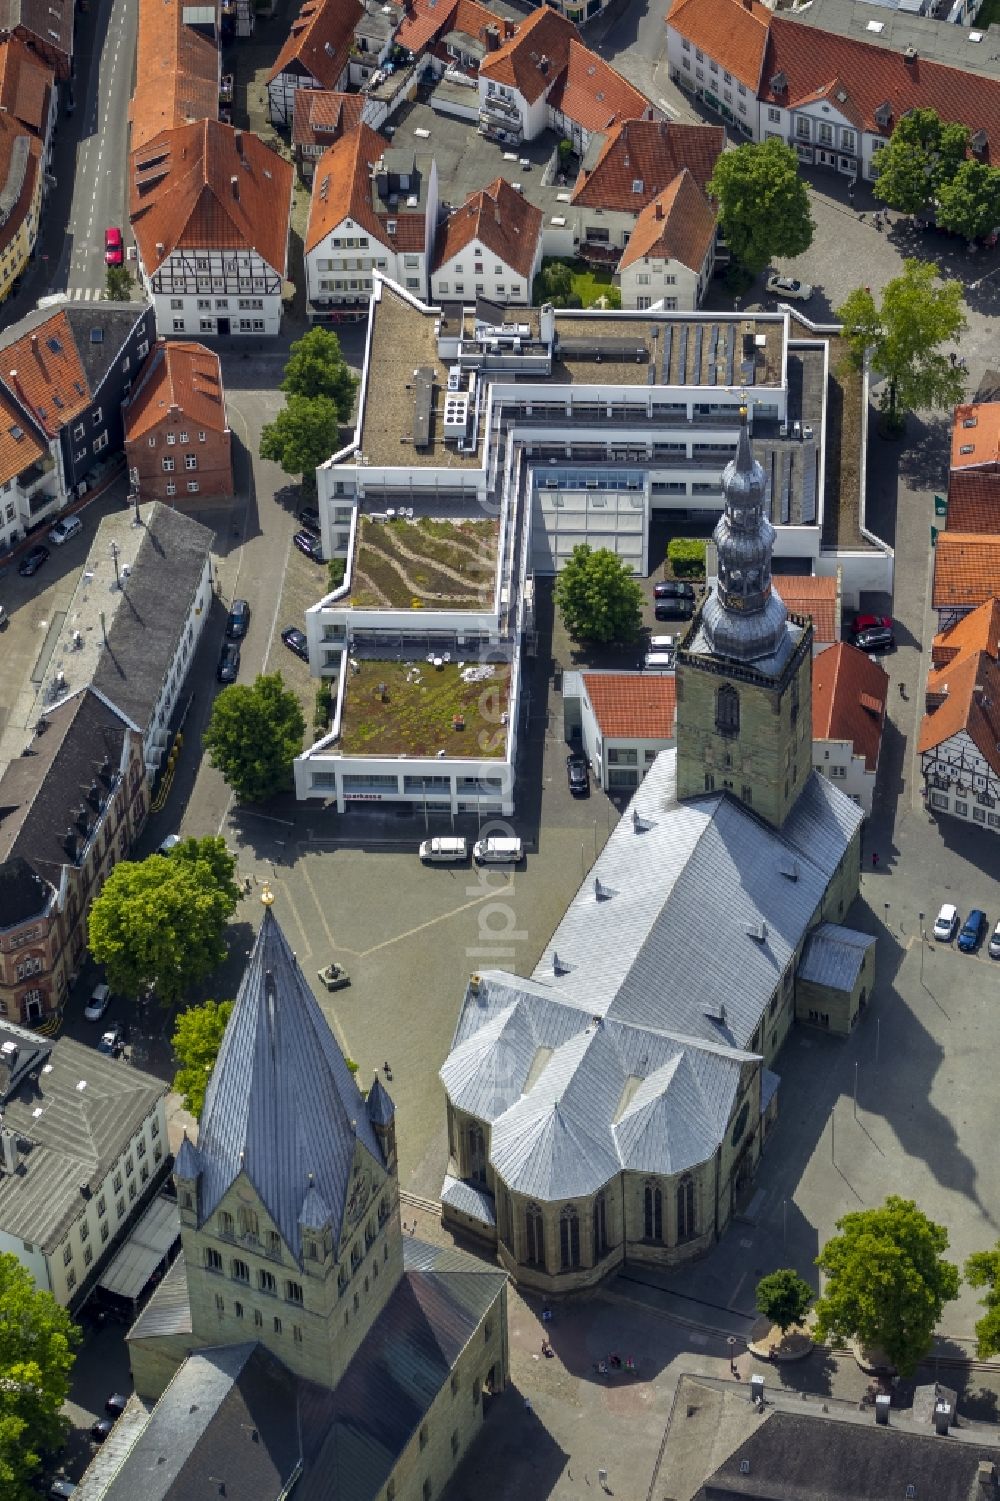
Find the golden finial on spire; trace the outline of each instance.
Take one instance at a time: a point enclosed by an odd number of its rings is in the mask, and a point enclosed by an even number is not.
[[[262,888],[260,900],[264,906],[268,908],[273,905],[274,899],[274,894],[268,882],[265,881]]]

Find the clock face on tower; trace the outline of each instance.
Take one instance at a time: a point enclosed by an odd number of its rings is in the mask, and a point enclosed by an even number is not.
[[[363,1216],[367,1207],[372,1187],[370,1173],[359,1167],[355,1172],[349,1189],[346,1210],[346,1219],[349,1226],[353,1228]]]

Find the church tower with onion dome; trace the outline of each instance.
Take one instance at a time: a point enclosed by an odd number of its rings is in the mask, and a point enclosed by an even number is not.
[[[736,455],[723,472],[724,511],[713,533],[718,555],[718,579],[683,640],[677,657],[677,792],[681,799],[725,790],[780,830],[811,771],[812,626],[790,618],[780,597],[773,591],[771,572],[774,529],[765,513],[766,483],[763,468],[753,456],[744,407]]]

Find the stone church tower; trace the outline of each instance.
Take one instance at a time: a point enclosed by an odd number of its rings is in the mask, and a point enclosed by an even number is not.
[[[378,1080],[364,1099],[270,907],[265,889],[266,909],[206,1096],[197,1147],[185,1138],[174,1163],[194,1346],[230,1345],[249,1340],[265,1345],[295,1374],[334,1388],[403,1275],[393,1104]]]
[[[765,477],[760,463],[753,458],[744,407],[736,456],[725,468],[722,481],[725,509],[713,533],[718,552],[718,581],[678,653],[676,675],[677,713],[677,793],[683,799],[725,789],[779,830],[811,772],[812,627],[790,621],[783,602],[773,590],[770,570],[775,531],[764,513]]]

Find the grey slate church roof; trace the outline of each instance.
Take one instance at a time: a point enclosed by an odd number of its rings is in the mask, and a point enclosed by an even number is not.
[[[206,1095],[195,1162],[200,1171],[199,1218],[204,1222],[242,1172],[246,1174],[293,1254],[301,1260],[301,1228],[304,1214],[315,1229],[318,1209],[330,1217],[334,1234],[339,1233],[357,1143],[381,1166],[381,1150],[360,1091],[277,921],[268,907],[251,953]]]
[[[725,1133],[756,1028],[821,905],[829,882],[864,815],[851,800],[814,772],[780,834],[724,793],[678,803],[675,784],[676,752],[661,752],[528,979],[499,971],[483,973],[470,984],[441,1077],[453,1106],[491,1125],[490,1158],[496,1173],[515,1193],[552,1200],[593,1194],[622,1169],[673,1176],[710,1158]],[[846,930],[826,924],[832,939]]]
[[[867,953],[876,944],[875,936],[829,923],[824,923],[817,926],[810,935],[805,946],[798,973],[800,979],[847,992],[852,991],[860,973]]]
[[[450,1376],[456,1361],[503,1290],[507,1274],[464,1253],[403,1238],[404,1274],[334,1391],[296,1377],[260,1345],[208,1348],[188,1357],[149,1416],[112,1481],[102,1476],[99,1455],[80,1486],[81,1501],[180,1501],[225,1494],[240,1501],[263,1501],[280,1496],[299,1462],[303,1469],[293,1492],[296,1501],[374,1501]],[[175,1296],[186,1283],[182,1252],[131,1331],[130,1340],[191,1327]],[[156,1305],[166,1300],[169,1316],[161,1316]]]

